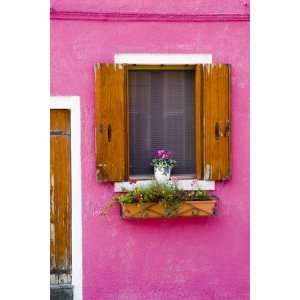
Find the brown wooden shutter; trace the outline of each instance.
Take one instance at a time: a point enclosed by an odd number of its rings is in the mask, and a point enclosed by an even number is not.
[[[128,179],[128,126],[127,87],[127,69],[126,65],[116,64],[96,64],[95,69],[96,116],[96,158],[97,180],[110,181],[123,181]]]
[[[195,73],[196,85],[195,84],[196,114],[196,170],[197,178],[207,180],[224,180],[229,179],[231,175],[230,166],[230,80],[230,66],[225,64],[209,64],[205,65],[197,65]]]

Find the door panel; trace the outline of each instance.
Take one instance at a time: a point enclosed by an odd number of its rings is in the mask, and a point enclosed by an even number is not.
[[[50,260],[51,284],[71,284],[72,265],[71,242],[71,143],[70,120],[70,110],[51,110],[50,118],[50,200]]]

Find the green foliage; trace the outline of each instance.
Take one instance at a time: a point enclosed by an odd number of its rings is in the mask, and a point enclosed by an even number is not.
[[[194,198],[195,199],[201,199],[201,197],[203,197],[207,198],[208,194],[207,191],[206,191],[199,189],[193,192],[195,193],[192,195]]]
[[[116,197],[116,201],[122,203],[144,203],[153,202],[170,201],[178,199],[182,197],[182,191],[179,190],[176,185],[172,184],[173,185],[161,184],[157,182],[153,182],[150,186],[144,187],[136,187],[131,191],[124,190],[124,194],[122,194]]]
[[[143,187],[136,187],[131,191],[124,190],[121,195],[116,196],[115,200],[120,203],[138,203],[159,202],[163,204],[169,205],[170,203],[177,202],[191,201],[196,199],[198,200],[211,198],[206,191],[199,189],[192,191],[188,191],[182,190],[177,187],[176,183],[166,184],[159,183],[155,181],[149,186]]]
[[[176,161],[172,159],[165,159],[156,158],[152,159],[152,160],[150,165],[156,167],[161,168],[165,168],[167,167],[172,168],[176,166]]]

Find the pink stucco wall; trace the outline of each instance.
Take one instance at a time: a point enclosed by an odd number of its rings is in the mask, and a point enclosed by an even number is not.
[[[113,12],[126,13],[130,12],[143,13],[159,13],[192,14],[216,14],[220,13],[233,14],[242,14],[249,13],[249,6],[250,0],[162,0],[105,0],[51,0],[51,7],[60,11],[75,11],[108,12]]]
[[[51,20],[51,95],[80,95],[81,104],[83,227],[83,273],[84,299],[89,300],[127,299],[132,300],[148,299],[153,300],[171,299],[208,300],[249,300],[249,22],[116,22]],[[119,210],[116,206],[107,217],[98,217],[97,212],[113,195],[113,185],[96,182],[94,129],[95,123],[94,88],[94,78],[93,65],[97,62],[113,62],[114,54],[126,52],[193,53],[212,53],[214,63],[230,63],[232,67],[232,181],[217,184],[216,194],[220,199],[217,217],[197,219],[125,221],[120,218]],[[148,9],[165,13],[199,13],[201,2],[209,13],[221,7],[224,13],[248,13],[242,1],[157,1],[159,9],[155,6],[156,1],[102,1],[101,9],[97,1],[78,1],[52,0],[52,7],[59,10],[129,11]],[[133,3],[144,3],[139,6]]]

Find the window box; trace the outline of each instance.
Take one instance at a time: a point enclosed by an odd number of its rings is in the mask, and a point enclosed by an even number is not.
[[[139,204],[135,204],[131,203],[121,204],[121,214],[124,219],[146,219],[157,218],[180,217],[194,217],[211,216],[215,215],[216,207],[216,198],[211,196],[206,199],[182,202],[177,209],[170,214],[166,209],[161,203],[154,202]]]

